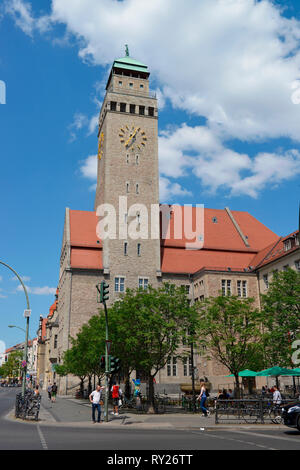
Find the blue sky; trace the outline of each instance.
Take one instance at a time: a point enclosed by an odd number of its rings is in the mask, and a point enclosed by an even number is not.
[[[160,105],[159,128],[160,137],[159,146],[161,185],[161,202],[203,203],[206,207],[247,211],[279,235],[288,234],[297,228],[299,196],[300,150],[300,104],[292,103],[292,96],[300,86],[300,16],[296,1],[261,2],[230,0],[227,6],[217,0],[189,0],[192,8],[186,9],[183,0],[148,1],[144,0],[83,0],[75,4],[70,0],[11,0],[0,4],[0,79],[6,83],[6,104],[0,104],[0,122],[1,260],[13,266],[29,286],[32,312],[30,334],[35,337],[39,315],[47,315],[57,283],[65,207],[83,210],[93,210],[95,177],[94,164],[97,147],[96,120],[109,70],[114,59],[124,55],[124,44],[128,43],[131,56],[147,64],[151,72],[151,88],[157,91]],[[8,347],[24,340],[22,331],[8,328],[9,323],[25,328],[24,314],[25,298],[9,270],[0,267],[0,339]]]

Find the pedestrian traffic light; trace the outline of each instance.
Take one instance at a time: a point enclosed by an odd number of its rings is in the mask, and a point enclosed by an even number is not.
[[[105,369],[105,356],[101,356],[100,361],[100,367],[101,369]]]

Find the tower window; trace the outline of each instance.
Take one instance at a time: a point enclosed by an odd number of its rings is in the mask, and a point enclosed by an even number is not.
[[[129,154],[127,154],[126,157],[126,163],[129,164]]]
[[[136,194],[139,194],[139,185],[137,182],[136,187]]]
[[[131,88],[133,88],[133,83],[131,81],[129,84],[130,89]]]
[[[129,184],[127,181],[126,186],[126,193],[129,193]]]
[[[121,81],[119,81],[119,86],[122,86],[123,84],[123,82]]]
[[[134,104],[130,104],[130,112],[131,114],[135,114],[136,106]]]
[[[126,112],[126,103],[120,103],[120,112]]]
[[[153,107],[149,107],[148,110],[148,115],[150,116],[154,116],[154,108]]]
[[[138,243],[137,246],[137,255],[140,256],[141,256],[141,243]]]
[[[140,84],[140,89],[143,89],[144,87],[144,85],[142,84]]]
[[[136,165],[140,164],[139,163],[139,157],[137,154],[136,159]]]
[[[112,111],[116,111],[116,107],[117,103],[113,101],[112,100],[110,104],[110,108]]]
[[[128,254],[128,242],[124,242],[124,256],[127,256]]]
[[[145,106],[139,106],[139,113],[140,115],[144,115],[145,113]]]

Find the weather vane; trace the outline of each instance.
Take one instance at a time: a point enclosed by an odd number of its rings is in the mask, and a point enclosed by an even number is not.
[[[129,57],[129,49],[127,43],[125,46],[126,57]]]

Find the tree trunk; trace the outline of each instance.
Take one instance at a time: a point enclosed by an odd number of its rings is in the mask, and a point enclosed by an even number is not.
[[[88,397],[92,392],[92,386],[91,379],[91,375],[89,375],[88,380]]]
[[[154,393],[154,385],[153,378],[154,378],[150,373],[149,375],[148,381],[149,397],[148,395],[149,404],[148,413],[150,414],[154,414],[155,412]]]
[[[235,395],[238,400],[240,397],[240,389],[239,378],[238,374],[236,375],[235,376],[235,388],[236,392]]]
[[[80,393],[81,397],[83,397],[84,387],[84,378],[80,378]]]
[[[129,372],[128,371],[126,375],[125,388],[125,397],[128,399],[130,399],[131,395],[131,391],[130,376]]]

